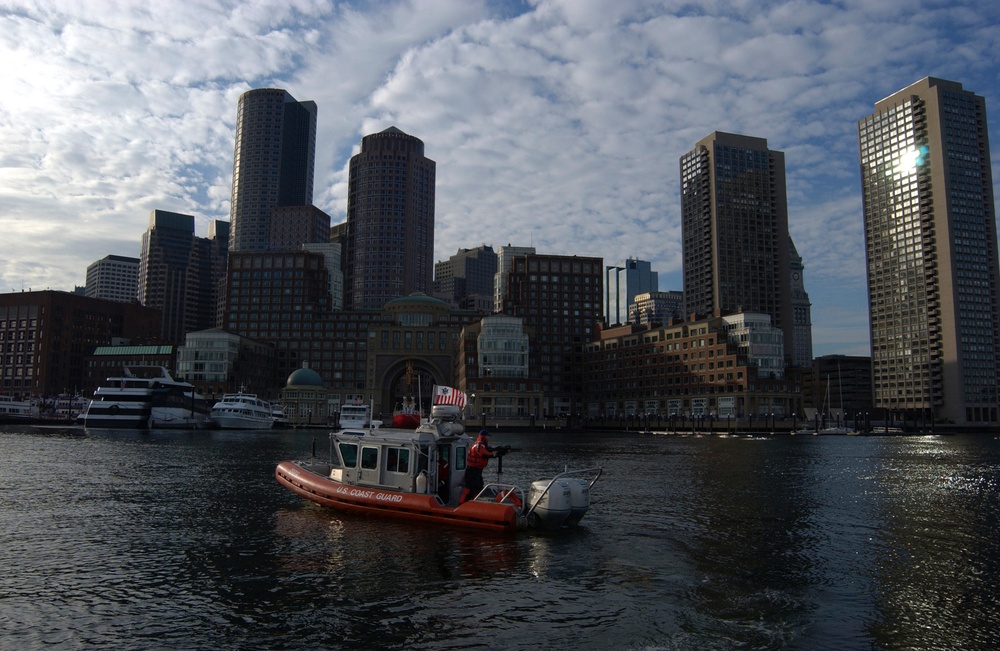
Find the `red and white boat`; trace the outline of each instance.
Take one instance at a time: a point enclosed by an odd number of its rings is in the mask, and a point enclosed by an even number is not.
[[[421,418],[420,413],[413,403],[413,398],[407,398],[400,407],[393,413],[392,428],[407,429],[413,430],[420,426]]]
[[[378,422],[368,419],[369,408],[362,405],[346,405],[341,414],[341,430],[330,434],[328,460],[290,461],[280,462],[275,471],[277,481],[297,494],[315,503],[344,511],[507,533],[532,528],[554,528],[577,525],[590,506],[590,490],[602,473],[600,468],[566,471],[551,478],[535,480],[526,490],[512,484],[488,483],[474,499],[460,503],[467,451],[473,442],[458,417],[462,409],[455,405],[434,405],[430,418],[415,430],[383,429]]]

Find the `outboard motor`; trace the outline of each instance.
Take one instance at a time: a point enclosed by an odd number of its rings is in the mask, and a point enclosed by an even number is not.
[[[589,493],[590,483],[587,479],[581,478],[568,478],[564,480],[569,483],[571,494],[571,513],[566,522],[567,525],[574,525],[578,524],[585,514],[589,507],[590,500]]]
[[[546,493],[545,488],[550,485],[550,480],[539,480],[532,483],[528,501],[528,505],[533,505],[538,500],[533,512],[543,526],[550,528],[557,528],[567,521],[572,513],[572,495],[569,481],[564,479],[554,481]]]

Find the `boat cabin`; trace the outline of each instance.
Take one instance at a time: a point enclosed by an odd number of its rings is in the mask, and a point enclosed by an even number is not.
[[[381,429],[376,425],[370,428],[348,428],[331,435],[330,478],[348,485],[422,494],[437,495],[443,504],[458,505],[466,465],[467,453],[472,441],[464,432],[464,426],[459,423],[435,421],[423,424],[418,430]]]

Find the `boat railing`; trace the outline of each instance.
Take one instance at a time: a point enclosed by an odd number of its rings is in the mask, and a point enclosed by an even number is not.
[[[494,501],[513,505],[520,508],[524,501],[524,496],[521,488],[513,484],[493,483],[488,483],[483,488],[476,496],[476,499],[489,496]]]
[[[588,490],[592,488],[603,472],[603,469],[599,467],[595,467],[577,470],[567,470],[553,477],[544,488],[531,503],[525,511],[524,515],[527,516],[534,512],[539,504],[558,480],[568,477],[578,475],[594,475],[589,481]]]

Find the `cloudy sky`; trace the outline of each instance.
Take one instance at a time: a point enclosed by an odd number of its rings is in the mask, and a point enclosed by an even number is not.
[[[630,257],[652,261],[663,289],[682,289],[678,159],[713,130],[760,136],[786,155],[790,232],[804,261],[812,308],[815,354],[869,354],[856,122],[873,111],[874,102],[928,75],[950,79],[987,98],[993,143],[1000,143],[1000,4],[992,0],[852,0],[819,1],[699,0],[654,2],[633,0],[384,0],[341,2],[318,0],[0,0],[0,292],[83,286],[87,264],[110,254],[136,257],[151,209],[195,214],[197,235],[205,236],[210,219],[228,219],[237,99],[248,88],[278,87],[319,105],[315,202],[338,222],[345,219],[348,158],[358,149],[362,136],[393,125],[425,141],[425,154],[437,162],[436,261],[477,245],[534,245],[539,252],[601,256],[609,264]]]

